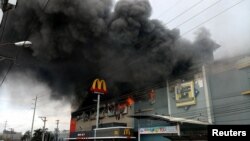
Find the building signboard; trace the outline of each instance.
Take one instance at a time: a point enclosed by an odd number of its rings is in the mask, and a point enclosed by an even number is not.
[[[178,134],[178,127],[176,126],[166,126],[164,127],[158,127],[144,128],[140,128],[140,134],[161,134],[170,133],[174,133]]]
[[[94,93],[97,94],[107,94],[107,86],[105,81],[100,79],[95,79],[93,82],[90,90]]]
[[[95,129],[96,131],[96,137],[100,138],[115,137],[133,137],[133,134],[134,132],[132,128],[122,127],[112,127],[108,128],[101,128]],[[94,131],[79,131],[77,132],[71,133],[71,138],[82,138],[82,137],[86,138],[90,137],[94,137]]]
[[[176,106],[179,107],[188,106],[196,104],[196,100],[194,92],[194,82],[192,81],[188,82],[187,82],[179,84],[175,87],[175,94]]]

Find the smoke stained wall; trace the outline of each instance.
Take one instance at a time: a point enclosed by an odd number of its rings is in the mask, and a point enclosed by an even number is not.
[[[46,1],[23,0],[19,0],[18,7],[9,13],[3,40],[6,42],[24,40],[29,40],[33,42],[31,49],[21,49],[18,54],[17,67],[12,71],[32,71],[36,73],[38,79],[47,83],[51,88],[54,93],[53,98],[70,97],[74,106],[79,106],[79,102],[88,105],[88,90],[94,78],[102,78],[107,81],[110,93],[109,97],[116,97],[133,89],[140,88],[148,84],[164,80],[175,72],[179,73],[188,69],[196,60],[200,60],[206,53],[211,54],[213,49],[218,45],[210,38],[209,32],[203,28],[199,32],[195,41],[191,42],[180,37],[178,29],[168,29],[158,20],[152,20],[149,18],[153,10],[148,0],[121,0],[115,3],[111,0],[50,0],[45,8]],[[12,50],[4,48],[0,50],[2,55],[10,55],[15,56]],[[73,93],[76,95],[71,99]]]

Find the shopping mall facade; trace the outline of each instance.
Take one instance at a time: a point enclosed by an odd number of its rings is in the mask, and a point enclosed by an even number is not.
[[[250,56],[243,56],[219,61],[215,61],[191,68],[184,74],[174,78],[170,78],[162,85],[156,85],[153,87],[144,89],[144,90],[126,95],[121,98],[119,102],[110,100],[100,102],[100,111],[98,128],[96,130],[96,105],[92,106],[86,108],[72,113],[71,127],[71,131],[69,139],[74,140],[78,139],[107,141],[122,140],[135,140],[142,141],[153,140],[157,141],[178,140],[207,140],[207,125],[216,124],[250,124]]]

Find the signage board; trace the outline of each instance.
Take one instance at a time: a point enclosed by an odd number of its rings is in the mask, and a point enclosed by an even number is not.
[[[93,82],[90,90],[94,93],[97,94],[107,94],[107,89],[106,82],[103,80],[97,79],[96,78]]]
[[[194,82],[192,81],[188,82],[187,82],[179,84],[175,87],[175,94],[176,106],[179,107],[188,106],[196,104],[196,100],[194,92]]]
[[[134,133],[133,129],[132,128],[122,127],[110,127],[108,128],[100,128],[96,129],[96,137],[102,138],[113,137],[133,137]],[[93,130],[91,131],[80,131],[71,133],[70,137],[73,138],[90,137],[94,137],[94,132]]]
[[[140,134],[161,134],[170,133],[174,133],[178,134],[178,127],[176,126],[167,126],[163,127],[156,127],[144,128],[140,128],[139,130]]]

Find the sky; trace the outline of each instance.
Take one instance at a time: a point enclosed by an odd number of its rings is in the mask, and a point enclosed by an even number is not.
[[[4,128],[5,121],[7,120],[7,130],[12,128],[16,131],[23,132],[31,129],[32,118],[33,114],[33,110],[35,102],[35,96],[38,96],[36,112],[34,120],[34,128],[32,129],[37,129],[43,127],[43,121],[38,117],[47,117],[46,127],[51,131],[54,131],[54,128],[56,128],[56,120],[59,120],[59,130],[69,130],[69,124],[71,111],[71,107],[69,102],[65,99],[57,100],[51,100],[50,96],[51,92],[49,87],[47,84],[40,82],[35,79],[35,76],[31,76],[33,72],[26,72],[24,73],[10,73],[4,83],[0,89],[0,104],[1,102],[0,111],[0,130],[1,132]]]
[[[167,28],[172,29],[183,23],[184,24],[178,27],[183,38],[193,40],[198,27],[205,27],[211,32],[211,38],[215,40],[221,47],[214,52],[215,59],[220,59],[246,53],[250,53],[250,43],[249,39],[250,35],[250,0],[192,0],[150,0],[153,9],[151,19],[159,19]],[[39,116],[46,116],[47,118],[46,127],[52,132],[56,126],[56,120],[60,120],[59,125],[59,130],[69,130],[69,126],[71,110],[71,105],[65,99],[55,100],[51,100],[50,95],[51,91],[46,83],[40,82],[32,72],[27,72],[25,73],[10,73],[0,88],[0,133],[4,128],[5,121],[7,120],[7,129],[14,128],[15,131],[24,132],[31,129],[31,127],[35,95],[39,96],[38,97],[36,113],[34,124],[34,129],[42,128],[43,123]],[[214,4],[215,5],[200,14],[196,15],[201,11]],[[239,2],[241,2],[227,11],[225,10]],[[184,22],[193,17],[189,22]],[[219,15],[217,15],[223,11],[226,11]],[[190,10],[186,10],[192,7],[194,7]],[[18,77],[23,79],[14,79]]]

